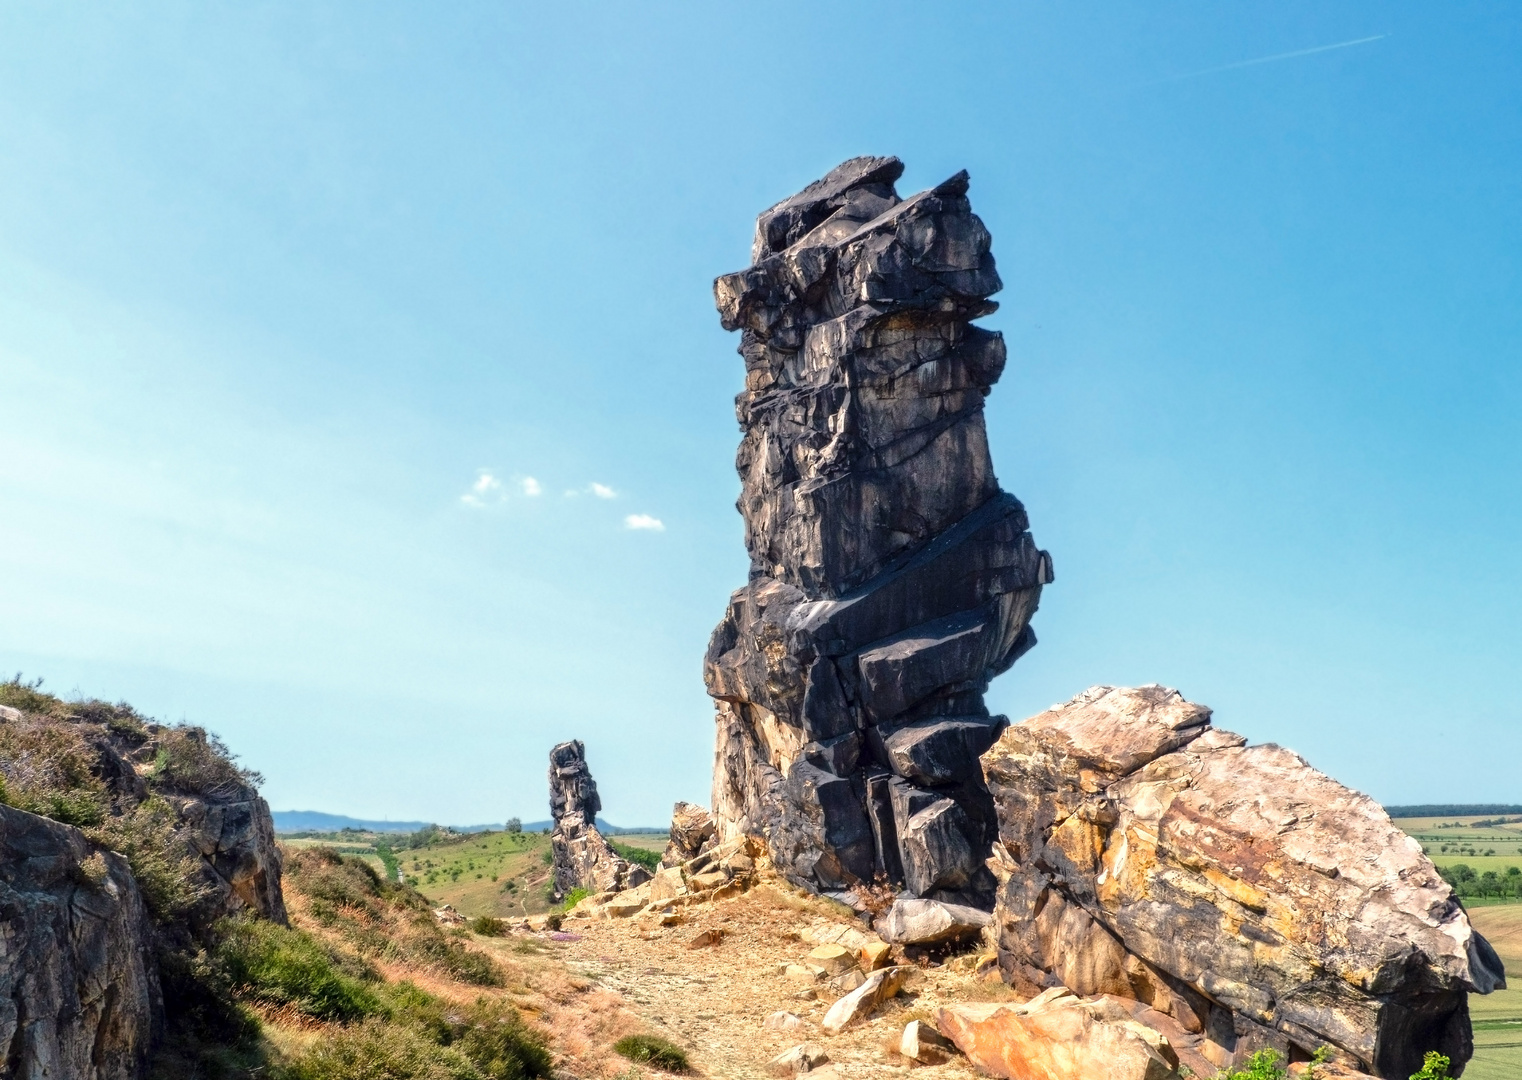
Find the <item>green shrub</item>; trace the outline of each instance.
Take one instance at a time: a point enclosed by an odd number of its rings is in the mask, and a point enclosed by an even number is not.
[[[54,695],[39,690],[44,681],[39,677],[31,682],[25,682],[19,672],[9,680],[0,683],[0,704],[26,712],[41,715],[55,715],[60,713],[62,704]]]
[[[296,890],[311,900],[352,907],[372,912],[377,910],[375,902],[389,892],[380,876],[367,861],[353,856],[346,856],[329,847],[319,846],[299,851],[287,860],[283,875]]]
[[[471,931],[481,936],[494,937],[501,936],[507,932],[503,920],[490,916],[483,915],[473,919],[470,924]]]
[[[1277,1049],[1265,1048],[1256,1052],[1251,1056],[1244,1069],[1224,1071],[1219,1075],[1218,1080],[1283,1080],[1287,1074],[1287,1070],[1279,1064],[1281,1056]]]
[[[388,989],[388,1021],[372,1020],[335,1034],[309,1050],[287,1071],[288,1080],[369,1080],[373,1077],[391,1080],[530,1080],[551,1075],[551,1058],[541,1035],[524,1023],[512,1006],[481,999],[465,1010],[434,997],[406,981]]]
[[[426,964],[458,980],[472,985],[493,987],[505,985],[501,967],[489,956],[468,948],[461,942],[447,936],[435,926],[419,927],[418,931],[404,937],[399,944],[398,951],[406,957]]]
[[[641,866],[653,873],[659,870],[662,856],[657,852],[635,847],[610,840],[609,845],[616,854],[627,861]]]
[[[200,727],[191,725],[177,725],[157,729],[157,753],[148,779],[155,785],[194,794],[228,793],[242,787],[258,787],[263,781],[259,773],[237,766],[233,755],[219,738]]]
[[[562,910],[569,911],[576,907],[579,903],[590,895],[589,890],[579,886],[572,889],[567,893],[561,906]]]
[[[1428,1051],[1425,1056],[1422,1068],[1410,1077],[1410,1080],[1450,1080],[1450,1058],[1435,1051]]]
[[[685,1051],[662,1037],[645,1034],[634,1034],[620,1039],[612,1046],[615,1052],[634,1062],[670,1072],[684,1073],[689,1071],[690,1065]]]
[[[221,937],[215,951],[215,961],[235,994],[267,1004],[290,1007],[313,1019],[350,1022],[381,1013],[381,1002],[361,977],[374,974],[363,969],[344,971],[344,961],[305,933],[265,921],[228,920],[219,926]]]
[[[413,1028],[371,1020],[333,1032],[318,1040],[283,1072],[286,1080],[482,1080],[482,1074],[459,1049],[439,1045]]]
[[[185,921],[211,893],[211,887],[204,876],[205,865],[191,850],[178,831],[180,824],[178,811],[161,796],[152,795],[126,815],[106,818],[85,832],[93,841],[124,856],[128,861],[151,916],[161,927]]]
[[[78,724],[31,715],[19,721],[0,723],[0,779],[3,783],[3,798],[7,805],[72,825],[84,827],[99,824],[111,809],[105,782],[96,773],[97,753]]]

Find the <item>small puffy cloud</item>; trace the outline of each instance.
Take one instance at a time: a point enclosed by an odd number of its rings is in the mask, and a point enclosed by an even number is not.
[[[625,528],[631,530],[653,531],[658,532],[665,531],[665,527],[662,521],[648,514],[630,514],[624,518]]]
[[[611,499],[616,497],[616,491],[609,486],[596,482],[592,482],[589,486],[590,492],[598,498],[607,499]]]
[[[520,481],[521,490],[525,496],[533,497],[541,495],[543,490],[539,481],[532,477],[523,477]]]
[[[492,501],[499,501],[505,497],[500,480],[488,470],[483,469],[478,471],[478,476],[468,492],[461,496],[461,502],[473,507],[483,507]]]

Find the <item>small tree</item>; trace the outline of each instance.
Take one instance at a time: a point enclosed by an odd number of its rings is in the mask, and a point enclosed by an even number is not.
[[[510,834],[520,834],[523,832],[521,819],[518,817],[512,817],[507,820],[505,827],[505,831]]]

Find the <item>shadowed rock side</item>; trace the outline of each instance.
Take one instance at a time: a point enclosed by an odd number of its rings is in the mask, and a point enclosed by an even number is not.
[[[560,900],[573,889],[582,888],[592,893],[615,892],[634,887],[650,879],[650,874],[642,866],[632,866],[614,852],[595,826],[595,818],[601,807],[596,786],[586,762],[584,743],[574,740],[556,745],[550,752],[549,786],[553,826],[551,836],[555,898]]]
[[[743,435],[737,458],[751,575],[713,635],[705,662],[705,683],[718,704],[713,810],[722,837],[763,835],[778,869],[795,883],[818,891],[844,890],[882,874],[916,896],[990,907],[995,883],[983,864],[997,829],[977,760],[1008,721],[989,714],[982,699],[989,682],[1036,642],[1029,623],[1052,563],[1031,539],[1023,506],[995,480],[985,435],[983,401],[1006,362],[1002,337],[970,322],[996,309],[988,297],[1000,289],[987,231],[969,207],[966,172],[905,201],[893,189],[903,167],[896,158],[856,158],[759,216],[750,268],[716,280],[716,300],[725,329],[739,329],[747,379],[736,408]]]
[[[100,850],[73,827],[0,804],[0,907],[4,920],[0,972],[0,1045],[6,1046],[5,1076],[69,1078],[84,1080],[133,1080],[145,1071],[149,1050],[163,1024],[163,1006],[153,946],[153,930],[136,884],[124,857]]]
[[[1329,1044],[1344,1063],[1402,1080],[1421,1067],[1424,1051],[1438,1050],[1460,1065],[1473,1054],[1466,994],[1504,987],[1502,966],[1415,841],[1396,828],[1377,803],[1318,772],[1297,755],[1274,745],[1246,746],[1244,738],[1210,726],[1211,711],[1162,686],[1096,688],[1006,730],[984,759],[987,781],[999,813],[999,843],[991,860],[1001,881],[995,918],[1003,974],[1014,984],[1063,985],[1083,995],[1111,994],[1137,999],[1175,1020],[1214,1065],[1240,1064],[1255,1049],[1270,1045],[1296,1061]]]

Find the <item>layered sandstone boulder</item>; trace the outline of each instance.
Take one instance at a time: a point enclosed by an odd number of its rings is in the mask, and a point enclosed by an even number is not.
[[[134,1080],[144,1073],[150,1049],[163,1024],[163,1004],[154,952],[154,930],[125,858],[98,848],[76,828],[0,804],[0,911],[4,914],[3,948],[0,952],[0,1045],[7,1047],[4,1075],[20,1077],[67,1077],[82,1080]]]
[[[736,409],[743,435],[737,458],[750,575],[711,638],[704,678],[718,710],[713,808],[722,839],[746,832],[764,837],[778,871],[810,890],[843,891],[884,876],[914,896],[989,907],[994,885],[983,863],[997,830],[977,760],[1007,723],[982,702],[988,683],[1036,642],[1029,624],[1052,563],[1031,538],[1023,505],[997,485],[987,444],[982,404],[1006,363],[1002,337],[972,323],[997,307],[988,298],[1000,289],[987,231],[968,204],[966,172],[904,201],[893,188],[904,167],[896,158],[856,158],[759,216],[750,268],[717,279],[714,292],[724,328],[740,331],[746,378]]]
[[[1001,882],[995,914],[1001,966],[1008,980],[1029,985],[1059,983],[1082,995],[1109,994],[1138,999],[1178,1023],[1216,1064],[1238,1062],[1265,1045],[1299,1061],[1326,1045],[1343,1061],[1383,1077],[1405,1077],[1420,1068],[1425,1051],[1438,1050],[1460,1064],[1472,1054],[1466,994],[1504,987],[1502,966],[1415,841],[1396,828],[1378,804],[1317,771],[1292,752],[1273,745],[1247,746],[1244,738],[1211,726],[1211,711],[1160,685],[1129,689],[1100,686],[1005,731],[982,761],[999,816],[999,843],[990,862]]]
[[[650,874],[642,867],[630,864],[615,853],[596,827],[596,814],[602,809],[597,789],[586,761],[584,743],[573,740],[554,746],[550,753],[549,785],[552,820],[551,842],[553,858],[552,873],[556,900],[561,899],[573,889],[581,888],[591,893],[614,893],[633,888],[650,879]]]

